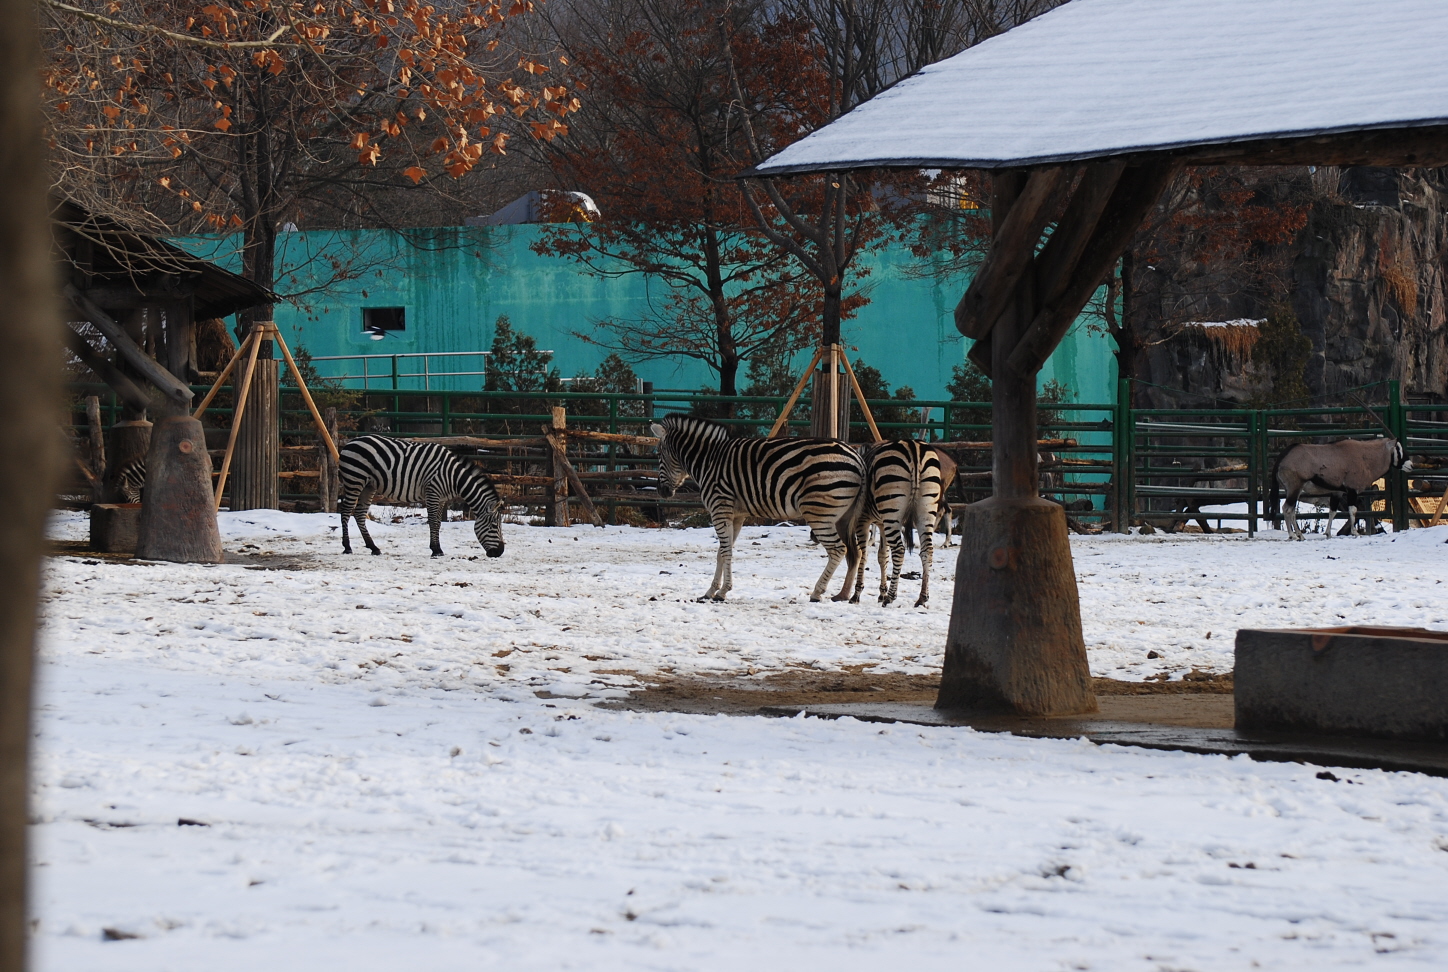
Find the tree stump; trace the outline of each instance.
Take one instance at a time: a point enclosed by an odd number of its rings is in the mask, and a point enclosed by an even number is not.
[[[152,423],[143,416],[139,418],[117,422],[110,431],[110,441],[108,449],[102,501],[109,503],[125,503],[125,498],[117,486],[118,475],[134,460],[147,457],[152,431]]]
[[[278,475],[280,462],[278,361],[274,359],[258,359],[236,443],[231,474],[227,489],[230,499],[229,508],[234,511],[253,509],[276,509],[279,505]]]
[[[222,559],[222,550],[214,505],[212,486],[212,466],[201,422],[187,415],[176,415],[160,419],[151,435],[151,447],[147,457],[147,475],[136,550],[137,558],[184,563],[219,563]]]
[[[1011,499],[991,498],[964,508],[952,614],[937,708],[999,708],[1027,715],[1066,715],[1097,711],[1081,629],[1078,595],[1064,512],[1058,504],[1038,498]]]

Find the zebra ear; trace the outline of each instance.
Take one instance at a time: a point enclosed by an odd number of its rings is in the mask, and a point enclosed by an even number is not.
[[[650,428],[654,436],[662,440],[665,437],[666,431],[664,427],[657,423],[651,423]]]

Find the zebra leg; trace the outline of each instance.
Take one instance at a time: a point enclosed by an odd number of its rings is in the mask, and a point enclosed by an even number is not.
[[[699,600],[723,600],[732,584],[732,550],[737,532],[732,514],[720,514],[713,517],[713,523],[719,545],[716,557],[716,570],[712,581],[707,591]]]
[[[920,532],[921,584],[921,592],[914,606],[919,607],[923,606],[929,601],[929,583],[933,560],[933,536],[931,532],[922,531]]]
[[[366,523],[374,493],[373,489],[364,489],[353,511],[358,527],[359,532],[372,555],[380,555],[381,551],[371,538]]]
[[[443,556],[443,552],[440,544],[440,524],[446,509],[446,497],[434,495],[428,495],[427,502],[431,556],[435,558]]]
[[[817,539],[827,550],[828,560],[825,568],[816,583],[810,595],[811,602],[820,602],[832,577],[840,562],[846,559],[846,545],[839,533],[839,523],[821,520],[810,524]],[[863,561],[863,551],[858,558]]]
[[[847,551],[846,562],[846,575],[840,591],[832,599],[835,603],[847,600],[851,603],[859,603],[860,593],[863,586],[865,569],[864,564],[869,542],[869,523],[860,525],[856,532],[856,553],[852,560]]]
[[[889,594],[890,558],[891,546],[887,541],[887,532],[882,522],[880,529],[878,555],[877,560],[880,576],[878,600],[881,605],[886,604],[893,599]]]
[[[349,522],[352,516],[352,512],[355,507],[355,501],[345,493],[338,503],[338,510],[341,521],[341,535],[344,554],[352,554],[352,550],[348,532],[349,528]]]
[[[905,556],[904,530],[898,522],[887,522],[882,532],[882,546],[881,557],[882,573],[884,572],[885,552],[884,548],[888,542],[891,565],[889,573],[888,590],[883,575],[880,601],[881,607],[890,604],[897,598],[900,573],[903,567]]]

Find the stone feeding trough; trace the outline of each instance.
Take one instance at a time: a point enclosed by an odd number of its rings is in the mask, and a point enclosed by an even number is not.
[[[1233,695],[1102,695],[1096,712],[1065,716],[1021,716],[995,706],[941,708],[907,702],[761,706],[760,714],[787,716],[798,715],[971,728],[1038,738],[1086,738],[1095,743],[1232,755],[1247,755],[1255,759],[1427,773],[1448,777],[1448,631],[1385,627],[1340,627],[1315,629],[1241,630],[1237,634]]]
[[[1235,725],[1238,730],[1342,734],[1388,739],[1448,743],[1448,632],[1411,628],[1350,626],[1315,629],[1242,630],[1237,633],[1235,661]]]

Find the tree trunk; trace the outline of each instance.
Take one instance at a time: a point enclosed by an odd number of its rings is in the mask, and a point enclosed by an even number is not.
[[[257,361],[233,457],[233,468],[228,486],[230,497],[229,508],[233,511],[253,509],[275,509],[279,507],[278,483],[279,461],[279,406],[278,361],[273,359]],[[265,348],[272,342],[263,342]]]
[[[1039,497],[1035,372],[1021,373],[1010,367],[1008,360],[1036,312],[1034,281],[1028,272],[1020,285],[1013,306],[997,321],[992,332],[993,496],[967,507],[962,518],[962,536],[938,708],[999,708],[1030,715],[1064,715],[1096,711],[1080,622],[1079,599],[1062,506]],[[992,206],[997,229],[1021,189],[1020,178],[999,178]]]
[[[0,575],[5,580],[0,592],[0,972],[21,972],[27,966],[27,828],[30,785],[28,772],[33,654],[44,530],[61,457],[55,427],[61,420],[61,324],[53,246],[47,210],[48,175],[40,135],[35,7],[21,0],[0,0],[0,62],[6,66],[0,97],[0,292],[6,296],[0,308],[0,332],[6,336],[0,363],[0,471]]]

